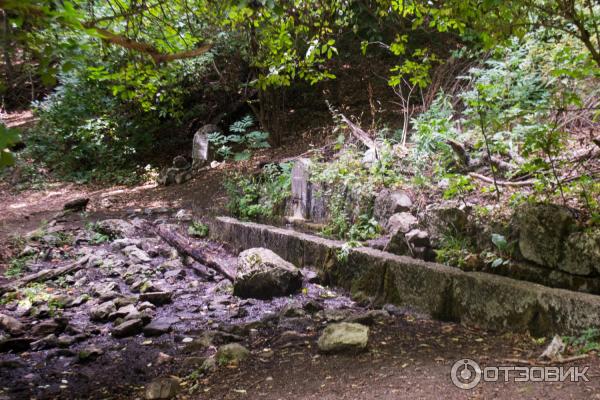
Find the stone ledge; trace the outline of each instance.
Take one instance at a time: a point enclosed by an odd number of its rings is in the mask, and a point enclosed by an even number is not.
[[[297,266],[314,268],[329,284],[345,288],[354,294],[372,298],[379,303],[391,303],[416,309],[438,319],[457,322],[492,330],[529,331],[536,335],[546,335],[573,333],[591,327],[600,327],[600,296],[551,288],[528,282],[480,272],[466,272],[447,266],[395,255],[378,250],[364,247],[352,249],[346,262],[337,261],[336,254],[344,242],[321,238],[316,236],[261,224],[240,221],[227,217],[219,217],[211,221],[210,233],[213,238],[229,243],[239,250],[255,247],[266,247]]]

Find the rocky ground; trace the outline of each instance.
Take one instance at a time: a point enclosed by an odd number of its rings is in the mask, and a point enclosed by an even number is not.
[[[153,226],[161,225],[185,234],[192,217],[189,212],[159,208],[131,212],[122,219],[94,220],[82,212],[61,213],[25,238],[21,245],[22,275],[58,270],[61,266],[72,266],[70,273],[28,284],[4,294],[0,308],[0,398],[16,399],[87,398],[269,398],[429,398],[433,397],[468,398],[492,397],[503,398],[599,398],[600,363],[594,354],[575,363],[591,366],[591,382],[572,384],[509,383],[485,384],[468,393],[452,386],[449,374],[455,360],[470,357],[484,364],[506,363],[508,359],[535,360],[545,345],[525,335],[500,335],[436,321],[390,305],[376,311],[356,303],[338,291],[320,285],[317,275],[307,270],[300,271],[299,287],[282,279],[285,271],[274,280],[295,293],[264,300],[235,296],[239,288],[210,268],[180,254],[154,233]],[[239,256],[225,245],[202,239],[188,241],[232,272],[236,270]],[[246,253],[245,272],[251,276],[258,257],[269,258],[259,251]],[[3,288],[20,282],[14,279],[2,282]],[[265,292],[264,283],[254,295]]]

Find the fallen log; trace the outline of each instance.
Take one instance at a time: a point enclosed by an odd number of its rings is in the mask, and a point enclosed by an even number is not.
[[[30,283],[50,280],[69,273],[75,272],[82,268],[89,258],[85,257],[74,262],[61,267],[43,270],[33,274],[31,274],[1,286],[0,287],[0,294],[14,291],[21,287]]]
[[[214,257],[198,248],[194,248],[186,237],[178,233],[163,226],[160,226],[154,229],[155,233],[159,236],[166,242],[177,250],[180,254],[192,257],[195,260],[209,268],[214,270],[232,282],[236,276],[224,266]]]

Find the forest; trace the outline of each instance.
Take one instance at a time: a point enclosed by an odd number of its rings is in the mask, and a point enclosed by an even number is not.
[[[591,398],[600,391],[597,381],[524,383],[510,379],[480,382],[483,371],[499,365],[588,368],[590,376],[600,373],[600,95],[600,2],[587,0],[0,0],[0,398],[230,398],[430,398],[497,397]]]

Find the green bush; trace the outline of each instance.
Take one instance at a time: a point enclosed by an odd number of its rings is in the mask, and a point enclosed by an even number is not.
[[[262,217],[271,217],[279,215],[283,215],[285,201],[291,194],[291,175],[292,163],[283,163],[279,164],[267,164],[260,175],[255,177],[236,174],[227,179],[224,184],[229,199],[227,207],[230,213],[239,218],[253,220]]]
[[[140,174],[132,174],[131,170],[138,168],[139,153],[148,150],[152,141],[152,133],[158,123],[151,113],[142,115],[134,110],[127,110],[124,104],[113,97],[101,84],[86,79],[82,75],[72,74],[61,77],[61,85],[42,102],[35,104],[34,112],[39,119],[38,123],[27,135],[27,156],[46,165],[54,173],[60,177],[78,181],[99,181],[123,183],[131,183],[140,177]]]

